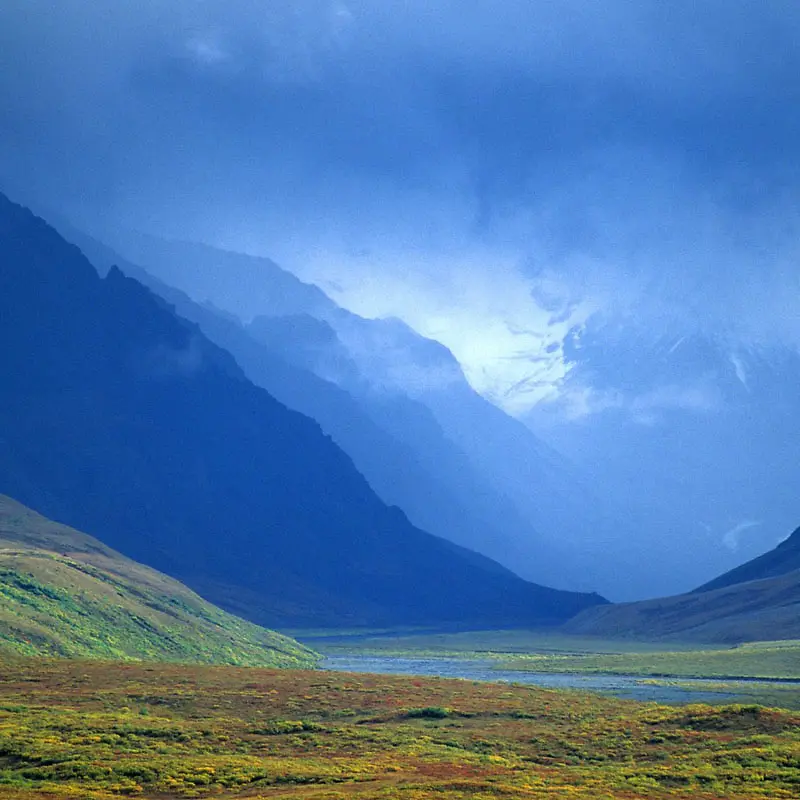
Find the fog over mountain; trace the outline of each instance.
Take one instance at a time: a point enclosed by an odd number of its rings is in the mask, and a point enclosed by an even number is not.
[[[532,431],[496,416],[514,442],[535,442],[519,457],[488,445],[499,440],[487,431],[469,455],[539,535],[556,542],[577,537],[587,559],[614,579],[615,597],[687,590],[773,547],[800,519],[800,431],[800,101],[800,8],[793,2],[608,2],[401,3],[391,0],[145,1],[6,0],[0,8],[0,189],[42,212],[53,210],[112,245],[139,232],[263,256],[322,289],[320,319],[329,300],[365,318],[394,317],[415,333],[446,345],[472,389]],[[480,400],[463,386],[436,413],[438,362],[398,351],[398,322],[384,340],[370,339],[377,371],[392,362],[399,393],[425,405],[461,452],[468,452],[469,409]],[[221,280],[201,298],[250,322],[269,308],[232,309]],[[551,482],[526,494],[518,458]],[[354,374],[324,375],[353,394],[367,358]],[[635,590],[618,564],[628,545],[638,575]],[[350,357],[362,334],[348,340],[343,316],[334,330]],[[553,449],[570,478],[541,454]],[[577,512],[590,505],[595,525]]]

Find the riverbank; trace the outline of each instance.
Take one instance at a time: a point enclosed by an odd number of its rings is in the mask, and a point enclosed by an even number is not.
[[[789,708],[800,708],[800,643],[791,641],[752,643],[731,647],[670,644],[666,651],[664,643],[577,637],[546,631],[513,631],[443,632],[314,632],[313,637],[299,633],[299,638],[327,656],[329,665],[357,671],[375,671],[390,674],[419,674],[469,678],[475,680],[496,680],[612,692],[618,696],[663,702],[727,702],[732,698]],[[667,687],[662,691],[644,687]]]

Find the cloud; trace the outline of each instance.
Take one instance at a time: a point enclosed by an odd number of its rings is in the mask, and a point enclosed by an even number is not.
[[[394,314],[450,345],[476,387],[517,414],[566,388],[576,353],[567,356],[569,331],[587,322],[611,338],[623,326],[656,338],[722,330],[731,347],[800,344],[800,234],[800,7],[795,2],[611,0],[600,4],[571,0],[454,3],[416,0],[174,0],[6,0],[0,10],[0,183],[19,198],[54,205],[88,227],[123,225],[272,255],[304,276],[341,285],[337,298],[364,314]],[[609,390],[634,398],[654,389],[588,386],[586,407],[604,406]]]
[[[748,520],[744,520],[725,532],[722,538],[723,544],[732,551],[736,552],[740,547],[742,535],[749,530],[760,527],[762,523],[758,521]]]

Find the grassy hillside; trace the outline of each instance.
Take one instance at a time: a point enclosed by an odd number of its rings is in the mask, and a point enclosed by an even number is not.
[[[102,658],[285,667],[311,666],[316,662],[314,653],[296,642],[219,610],[173,579],[126,558],[91,537],[47,519],[7,497],[0,495],[0,651],[31,655]]]
[[[545,800],[792,800],[800,783],[800,716],[750,705],[666,707],[611,699],[589,694],[455,680],[306,671],[162,665],[119,665],[24,660],[0,665],[0,798],[19,800],[107,800],[116,797],[306,800],[392,800],[526,798]]]
[[[719,642],[730,643],[786,639],[800,639],[800,569],[784,575],[727,586],[713,590],[645,601],[603,606],[583,612],[564,626],[564,631],[571,634],[673,641],[711,643]]]

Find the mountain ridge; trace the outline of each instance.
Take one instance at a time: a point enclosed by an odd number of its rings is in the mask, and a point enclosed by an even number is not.
[[[264,388],[285,405],[316,420],[352,460],[386,504],[399,506],[416,526],[492,558],[513,569],[521,559],[515,539],[536,540],[542,538],[526,524],[511,503],[493,492],[472,470],[467,458],[448,439],[426,407],[401,398],[360,397],[327,377],[332,372],[348,372],[352,382],[358,382],[358,370],[343,347],[333,357],[329,345],[337,348],[337,336],[328,323],[304,313],[278,317],[261,315],[245,325],[238,318],[206,302],[202,304],[106,246],[64,222],[58,222],[64,236],[79,246],[102,275],[113,265],[145,285],[174,308],[178,314],[200,326],[206,336],[233,355],[250,380]],[[317,351],[317,342],[325,348],[321,356]],[[541,582],[547,583],[544,570]]]
[[[613,574],[637,575],[636,560],[630,553],[631,529],[616,509],[610,509],[565,459],[519,421],[510,418],[471,389],[455,356],[442,344],[421,336],[399,319],[366,319],[336,305],[319,287],[301,281],[268,259],[229,252],[196,243],[166,242],[144,235],[116,232],[110,243],[126,257],[144,259],[138,264],[186,292],[198,303],[210,297],[215,305],[245,321],[248,331],[283,358],[339,386],[359,401],[377,424],[411,449],[425,469],[446,483],[448,490],[492,533],[483,540],[462,541],[501,561],[529,580],[584,592],[606,588],[588,574],[613,546],[614,558],[626,565]],[[225,285],[215,293],[216,276],[224,274]],[[290,292],[284,290],[287,280],[293,284]],[[291,301],[283,305],[281,298],[288,294]]]
[[[311,419],[290,410],[247,380],[231,355],[207,341],[197,326],[179,318],[146,288],[113,267],[103,279],[79,251],[29,212],[0,197],[1,301],[0,332],[9,346],[0,353],[0,365],[12,378],[0,392],[0,490],[90,533],[129,556],[174,576],[208,599],[255,622],[274,626],[369,625],[430,623],[527,625],[558,622],[603,598],[538,587],[490,566],[469,551],[412,527],[401,510],[382,504],[348,458]]]
[[[721,575],[697,588],[694,592],[705,592],[749,581],[778,577],[796,570],[800,570],[800,526],[786,539],[771,550]]]

